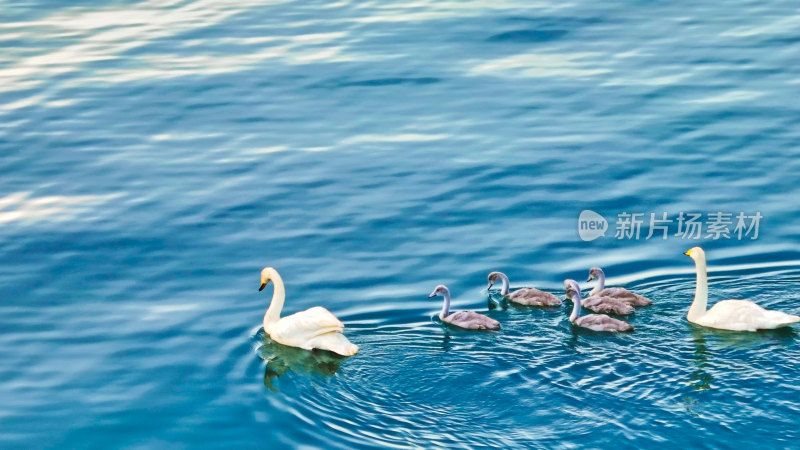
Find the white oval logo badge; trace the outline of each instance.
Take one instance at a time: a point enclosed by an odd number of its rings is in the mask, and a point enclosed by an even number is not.
[[[608,223],[604,217],[593,211],[589,210],[584,210],[579,214],[578,225],[578,233],[581,240],[586,241],[591,241],[604,236],[608,228]]]

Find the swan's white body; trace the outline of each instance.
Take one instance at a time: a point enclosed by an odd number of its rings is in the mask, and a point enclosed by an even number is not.
[[[777,311],[767,310],[748,300],[725,300],[717,302],[712,308],[707,310],[708,291],[707,268],[705,253],[701,248],[695,247],[685,253],[695,261],[697,274],[695,297],[687,315],[688,321],[695,324],[712,328],[737,331],[754,331],[762,329],[773,329],[783,327],[800,321],[800,317]]]
[[[331,351],[344,356],[350,356],[358,353],[358,347],[350,342],[342,333],[344,326],[334,315],[324,308],[320,307],[315,307],[281,318],[280,315],[285,301],[285,289],[282,279],[275,269],[268,267],[262,270],[261,289],[271,280],[275,286],[272,300],[263,320],[263,328],[272,340],[284,345],[308,350],[319,349]]]

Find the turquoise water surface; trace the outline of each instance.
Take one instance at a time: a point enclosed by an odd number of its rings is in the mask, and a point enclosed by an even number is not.
[[[800,432],[800,327],[761,333],[717,332],[688,325],[684,317],[693,298],[694,265],[682,252],[702,244],[710,261],[710,301],[742,296],[769,308],[800,314],[800,225],[798,211],[800,160],[800,12],[795,2],[477,1],[57,1],[0,1],[0,448],[158,448],[553,447],[636,448],[660,446],[723,448],[796,448]],[[494,269],[506,272],[515,286],[535,286],[561,295],[565,277],[584,281],[591,266],[603,266],[612,285],[623,285],[652,298],[655,306],[636,310],[633,335],[606,335],[576,330],[566,321],[571,303],[557,309],[502,307],[488,300],[485,276]],[[347,359],[282,347],[263,337],[261,321],[272,291],[257,292],[259,271],[268,264],[280,270],[287,287],[286,314],[322,304],[340,318],[360,353]],[[657,237],[614,238],[619,213],[762,214],[758,238],[705,238]],[[475,309],[502,322],[500,333],[447,330],[435,319],[441,303],[426,296],[440,282],[450,286],[456,309]],[[579,239],[577,218],[582,210],[593,210],[608,220],[607,236],[589,242]]]

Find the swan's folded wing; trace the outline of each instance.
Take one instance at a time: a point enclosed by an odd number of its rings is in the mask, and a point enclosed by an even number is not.
[[[523,288],[509,294],[509,299],[513,302],[530,306],[557,306],[561,304],[560,299],[555,295],[533,288]]]
[[[612,325],[616,325],[617,320],[603,314],[590,314],[588,315],[579,317],[578,322],[579,325],[584,327],[591,328],[606,328]]]
[[[609,297],[626,297],[636,295],[626,289],[618,287],[612,287],[610,288],[606,288],[601,291],[598,295]]]
[[[645,297],[630,291],[624,288],[614,287],[606,288],[599,292],[597,295],[604,297],[609,297],[623,300],[635,306],[648,306],[652,305],[652,301]]]
[[[633,313],[634,310],[632,306],[623,300],[612,297],[590,296],[582,300],[582,306],[600,313],[611,313],[621,315],[627,315]]]
[[[702,325],[725,329],[754,331],[760,329],[772,329],[788,325],[798,321],[798,317],[778,311],[768,310],[750,301],[736,299],[734,300],[724,300],[717,303],[701,317]]]
[[[632,326],[626,322],[615,319],[603,314],[589,314],[591,315],[582,316],[577,319],[577,324],[583,327],[598,331],[633,331],[633,326]]]
[[[344,328],[343,323],[327,310],[321,307],[314,307],[305,311],[299,312],[281,319],[270,333],[276,333],[281,337],[285,339],[307,339],[327,333],[334,332],[342,332]]]
[[[590,296],[581,300],[581,305],[584,307],[588,308],[593,307],[597,305],[602,301],[601,297],[597,296]]]
[[[444,321],[456,326],[467,329],[499,329],[501,324],[497,321],[487,316],[471,311],[460,311],[447,316]]]

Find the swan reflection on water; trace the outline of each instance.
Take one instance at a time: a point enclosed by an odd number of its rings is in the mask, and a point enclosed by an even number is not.
[[[791,328],[782,328],[766,330],[760,330],[756,332],[746,333],[741,332],[715,329],[689,324],[690,330],[695,348],[693,356],[693,362],[695,369],[690,376],[689,383],[696,391],[704,391],[712,388],[713,376],[708,372],[709,358],[713,357],[713,353],[709,351],[708,338],[719,347],[736,347],[744,349],[757,345],[769,344],[790,345],[797,336],[797,332]]]
[[[755,332],[745,332],[715,329],[688,323],[693,338],[696,344],[699,342],[705,344],[705,338],[711,338],[715,344],[724,347],[737,347],[745,349],[754,345],[773,344],[782,344],[787,345],[791,344],[798,334],[793,328],[787,327],[775,329],[759,330]]]
[[[690,324],[691,332],[695,348],[692,360],[695,367],[690,376],[689,381],[689,385],[697,391],[705,391],[710,389],[713,378],[708,371],[708,349],[706,341],[706,330],[700,327],[696,326]]]
[[[272,340],[266,333],[263,337],[263,344],[259,350],[261,356],[266,362],[264,385],[272,391],[277,391],[272,381],[289,372],[303,375],[318,376],[325,378],[331,377],[336,373],[345,357],[329,351],[321,350],[305,350],[280,344]]]

